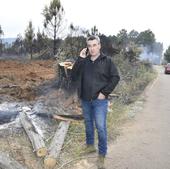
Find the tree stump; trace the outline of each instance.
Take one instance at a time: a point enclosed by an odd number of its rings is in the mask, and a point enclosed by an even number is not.
[[[74,63],[70,62],[64,61],[66,62],[60,62],[58,65],[58,71],[59,83],[59,87],[68,89],[70,87],[71,81],[71,72],[73,65],[73,64]]]

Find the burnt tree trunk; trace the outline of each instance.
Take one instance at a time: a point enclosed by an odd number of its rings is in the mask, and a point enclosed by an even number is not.
[[[59,83],[59,87],[69,89],[71,84],[71,72],[73,64],[72,62],[60,62],[58,65],[58,75]]]

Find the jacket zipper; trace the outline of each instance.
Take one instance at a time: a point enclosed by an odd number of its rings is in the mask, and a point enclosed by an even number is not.
[[[93,85],[94,81],[94,61],[92,61],[92,81],[91,94],[91,99],[89,100],[93,101],[93,94],[92,96],[93,92],[94,84]]]

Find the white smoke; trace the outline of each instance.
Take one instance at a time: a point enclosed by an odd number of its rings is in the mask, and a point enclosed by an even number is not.
[[[140,55],[140,59],[142,60],[146,60],[153,64],[161,64],[162,53],[160,54],[161,53],[158,54],[153,51],[151,51],[153,52],[149,51],[148,47],[143,47],[142,45],[141,49],[142,47],[142,53]]]

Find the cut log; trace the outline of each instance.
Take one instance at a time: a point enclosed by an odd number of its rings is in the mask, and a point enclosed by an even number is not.
[[[22,111],[20,113],[20,120],[22,125],[26,132],[26,133],[28,136],[32,144],[33,148],[36,153],[36,154],[38,157],[42,157],[46,156],[47,152],[47,150],[45,146],[45,144],[42,138],[38,133],[36,130],[36,129],[32,123],[31,124],[31,119],[27,117],[26,111],[30,111],[32,109],[26,108],[23,107]]]
[[[26,167],[24,167],[16,161],[13,159],[9,157],[9,155],[2,152],[0,152],[0,169],[26,169]]]
[[[68,121],[61,121],[59,125],[54,137],[51,143],[49,148],[49,152],[48,156],[44,159],[44,164],[46,168],[50,169],[54,168],[57,162],[57,159],[61,151],[63,143],[64,143],[64,140],[68,130],[70,122]]]

